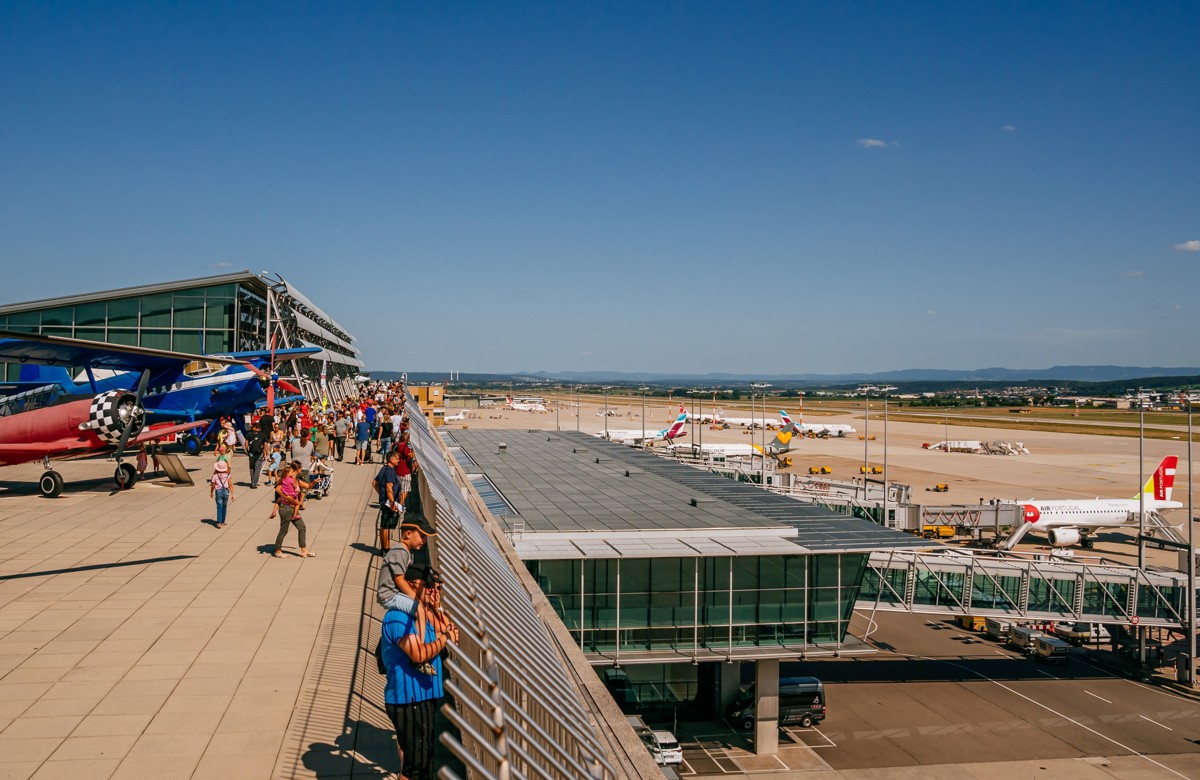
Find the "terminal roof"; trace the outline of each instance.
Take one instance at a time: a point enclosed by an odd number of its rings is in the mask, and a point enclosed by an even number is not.
[[[663,457],[576,432],[494,429],[444,432],[448,446],[462,448],[454,454],[525,558],[544,558],[766,555],[929,548],[929,541],[720,476]]]

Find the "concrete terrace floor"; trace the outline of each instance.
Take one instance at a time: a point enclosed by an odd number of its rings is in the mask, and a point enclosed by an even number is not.
[[[378,559],[372,555],[375,517],[370,482],[378,467],[338,464],[330,497],[309,501],[304,514],[314,559],[299,559],[294,529],[285,545],[286,560],[269,556],[279,522],[268,519],[272,490],[237,486],[226,529],[217,530],[206,484],[212,457],[183,458],[197,484],[190,487],[145,482],[124,493],[111,492],[112,461],[96,460],[56,464],[69,485],[60,499],[41,499],[32,483],[42,471],[36,463],[0,471],[0,780],[31,778],[159,778],[377,777],[394,775],[398,763],[382,699],[383,682],[370,654],[380,630],[373,592]],[[234,461],[235,482],[245,482],[248,467],[244,457]]]

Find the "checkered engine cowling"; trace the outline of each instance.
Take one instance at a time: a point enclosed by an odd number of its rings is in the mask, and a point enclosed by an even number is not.
[[[88,423],[84,426],[94,431],[102,439],[111,444],[118,444],[132,414],[134,418],[133,434],[136,435],[144,425],[144,409],[136,403],[136,394],[125,390],[111,390],[93,397]]]

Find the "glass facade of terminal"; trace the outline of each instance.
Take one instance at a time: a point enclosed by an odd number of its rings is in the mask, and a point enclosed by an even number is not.
[[[234,282],[167,292],[23,311],[0,316],[0,329],[194,353],[212,353],[233,351],[235,344],[250,343],[262,344],[265,327],[257,334],[243,334],[237,325],[239,298],[256,297]],[[5,381],[16,381],[21,367],[17,364],[7,364]]]
[[[266,287],[257,276],[245,282],[226,278],[217,281],[161,285],[112,297],[105,293],[31,304],[0,307],[0,330],[39,334],[198,354],[213,354],[267,349],[269,344]],[[295,361],[302,387],[309,395],[317,392],[316,381],[324,367],[330,378],[353,376],[361,365],[347,335],[338,336],[301,311],[301,304],[288,298],[293,292],[289,287],[284,297],[275,296],[275,307],[282,306],[291,337],[288,346],[313,346],[326,350],[315,357]],[[21,365],[0,363],[0,381],[19,381]],[[272,322],[279,322],[277,311],[272,314]]]
[[[857,553],[817,555],[690,558],[642,558],[527,561],[527,566],[567,627],[575,635],[584,651],[608,654],[668,650],[686,654],[689,649],[713,649],[786,645],[790,647],[837,644],[843,640],[864,573],[868,556]]]

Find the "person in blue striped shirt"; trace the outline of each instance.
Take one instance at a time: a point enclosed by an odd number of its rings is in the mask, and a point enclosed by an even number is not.
[[[458,629],[439,613],[430,612],[429,605],[438,601],[437,594],[441,579],[432,568],[413,565],[406,570],[404,577],[417,593],[417,609],[412,613],[390,609],[385,615],[382,628],[382,655],[387,674],[385,705],[394,727],[401,764],[400,775],[408,780],[431,780],[435,720],[438,701],[444,696],[442,654],[450,642],[458,642]]]

